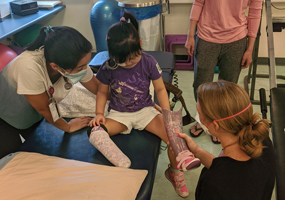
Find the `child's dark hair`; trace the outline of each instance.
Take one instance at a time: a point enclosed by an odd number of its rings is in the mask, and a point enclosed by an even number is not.
[[[141,54],[141,48],[140,39],[138,31],[139,29],[138,22],[132,13],[124,12],[123,17],[118,23],[114,24],[109,28],[108,33],[106,38],[107,40],[109,55],[109,57],[119,63],[124,63],[128,58],[129,60],[129,56],[137,56]]]
[[[73,28],[65,26],[53,27],[49,26],[47,27],[42,27],[38,36],[34,41],[26,46],[26,50],[34,51],[34,50],[38,49],[42,46],[44,46],[44,55],[46,62],[50,63],[52,62],[58,65],[64,69],[74,69],[82,58],[92,50],[92,45],[83,35]]]

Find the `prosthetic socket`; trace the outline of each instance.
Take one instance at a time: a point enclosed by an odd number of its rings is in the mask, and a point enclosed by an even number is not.
[[[199,159],[194,157],[193,153],[189,151],[189,150],[184,139],[179,136],[180,135],[178,134],[183,132],[182,127],[182,110],[180,109],[176,111],[170,111],[166,109],[162,109],[162,112],[164,123],[168,137],[171,146],[174,153],[176,157],[177,165],[178,169],[182,169],[183,171],[187,171],[191,169],[196,168],[200,166],[200,161]]]

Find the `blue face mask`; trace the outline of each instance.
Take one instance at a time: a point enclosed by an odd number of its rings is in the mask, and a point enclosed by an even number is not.
[[[70,74],[63,69],[62,68],[60,68],[66,72],[64,73],[62,73],[59,69],[58,71],[59,73],[66,77],[74,84],[75,84],[81,80],[86,74],[87,73],[87,69],[82,70],[79,72],[75,74]]]

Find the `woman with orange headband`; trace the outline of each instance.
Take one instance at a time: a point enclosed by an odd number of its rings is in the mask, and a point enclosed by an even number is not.
[[[265,119],[260,119],[259,113],[253,113],[253,109],[248,95],[244,89],[234,83],[221,80],[217,82],[211,82],[200,85],[197,91],[197,112],[196,119],[206,133],[219,138],[223,149],[218,158],[198,146],[191,138],[185,134],[180,134],[186,141],[189,148],[204,166],[199,179],[195,195],[197,200],[205,199],[210,200],[236,199],[237,200],[270,200],[274,186],[275,178],[275,161],[272,143],[269,137],[269,121]]]

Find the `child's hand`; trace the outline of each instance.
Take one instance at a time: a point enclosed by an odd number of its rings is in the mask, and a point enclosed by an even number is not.
[[[96,118],[95,116],[95,121],[97,125],[101,124],[105,125],[105,122],[106,120],[103,114],[97,114]]]
[[[162,108],[156,104],[155,103],[154,108],[160,112],[161,114],[162,112]]]
[[[103,114],[99,114],[89,122],[89,126],[99,126],[101,124],[105,125],[105,118]]]

